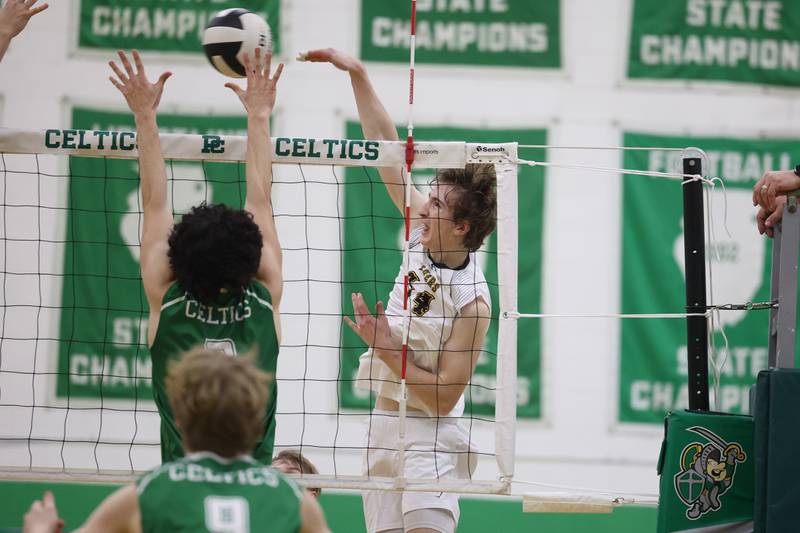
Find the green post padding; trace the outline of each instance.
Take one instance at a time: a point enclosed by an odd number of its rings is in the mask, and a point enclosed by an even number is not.
[[[800,447],[800,369],[775,369],[759,372],[756,389],[754,446],[756,475],[754,514],[756,533],[796,533],[800,528],[800,463],[797,458]]]
[[[707,530],[724,531],[729,524],[732,530],[739,524],[751,521],[753,516],[754,463],[753,452],[753,420],[751,416],[683,411],[669,414],[666,419],[665,435],[659,460],[660,490],[658,516],[658,532],[663,533]]]

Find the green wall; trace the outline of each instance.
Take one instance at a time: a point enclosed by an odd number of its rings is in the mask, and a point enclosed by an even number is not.
[[[609,515],[523,514],[521,500],[461,498],[461,518],[458,533],[484,533],[488,532],[507,533],[529,532],[534,533],[642,533],[654,532],[656,528],[656,512],[652,509],[619,509]],[[109,485],[88,485],[3,482],[0,487],[0,528],[20,528],[23,515],[33,499],[38,498],[45,488],[50,488],[54,493],[59,511],[70,529],[77,527],[103,498],[116,487]],[[333,533],[360,533],[364,531],[361,500],[357,494],[324,492],[320,500]]]

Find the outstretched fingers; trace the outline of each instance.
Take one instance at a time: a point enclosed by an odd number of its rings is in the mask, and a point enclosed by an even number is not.
[[[268,76],[270,71],[271,54],[269,54],[265,57],[262,56],[262,50],[259,48],[255,48],[254,52],[255,60],[255,66],[256,74],[260,76]]]
[[[124,85],[115,79],[113,76],[109,76],[109,80],[118,90],[124,94]]]
[[[277,84],[277,83],[280,78],[284,68],[284,64],[280,63],[271,79],[271,81],[273,85]]]
[[[117,65],[114,61],[109,61],[108,63],[110,67],[117,76],[120,81],[123,85],[128,83],[129,79],[122,71]]]
[[[166,81],[166,80],[170,78],[172,74],[170,71],[164,71],[166,72],[162,73],[156,83],[160,90],[163,90],[163,87]]]
[[[360,335],[360,332],[358,327],[356,323],[351,319],[348,316],[344,316],[343,319],[346,324],[356,333]]]
[[[136,75],[145,76],[145,70],[140,54],[136,49],[132,50],[132,54],[136,68]]]
[[[122,50],[118,50],[118,55],[125,70],[127,74],[128,78],[133,78],[135,74],[134,73],[132,66],[126,54]]]
[[[354,312],[356,317],[356,321],[360,323],[368,319],[373,318],[371,313],[364,299],[363,294],[359,293],[355,293],[353,301]]]
[[[325,49],[318,49],[310,50],[299,55],[298,59],[302,61],[317,62],[326,62],[330,60],[332,53],[332,49],[327,48]]]
[[[246,77],[248,81],[248,85],[251,82],[253,74],[255,73],[253,64],[248,53],[244,51],[242,58],[242,62],[244,66],[245,70]]]
[[[29,18],[43,11],[49,7],[49,3],[45,3],[38,6],[31,8],[28,13],[28,18]],[[33,0],[27,7],[31,7],[37,0]]]
[[[243,96],[244,92],[242,88],[237,84],[232,82],[228,82],[224,84],[225,87],[230,89],[239,96]]]

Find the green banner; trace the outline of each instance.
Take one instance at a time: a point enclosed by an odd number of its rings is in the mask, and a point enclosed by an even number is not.
[[[148,307],[142,286],[139,265],[140,248],[141,206],[137,160],[70,157],[69,184],[60,326],[57,395],[65,397],[122,398],[152,398],[150,387],[151,363],[146,346]],[[240,207],[244,196],[244,166],[232,163],[207,163],[184,161],[168,161],[169,195],[174,214],[181,214],[202,201],[221,202]],[[161,133],[205,133],[242,135],[246,133],[246,118],[242,116],[223,116],[159,114],[159,122]],[[72,111],[72,127],[99,130],[133,130],[134,122],[131,114],[76,107]]]
[[[538,0],[534,2],[526,0],[417,0],[416,41],[416,63],[553,68],[561,68],[560,31],[560,0]],[[409,63],[411,2],[362,0],[361,5],[361,58],[370,61]]]
[[[202,34],[209,20],[222,10],[232,8],[243,8],[259,14],[268,22],[273,36],[273,50],[280,52],[280,0],[180,0],[168,2],[157,0],[80,0],[78,47],[86,49],[103,49],[114,50],[135,48],[141,51],[202,54]]]
[[[342,303],[345,314],[352,312],[351,293],[361,291],[371,306],[378,299],[385,301],[392,288],[402,259],[403,218],[390,199],[378,174],[370,169],[348,168],[345,173],[344,201],[345,205]],[[519,167],[519,273],[518,304],[520,312],[539,313],[541,306],[541,273],[544,178],[542,167]],[[497,320],[499,309],[496,256],[496,232],[489,238],[477,255],[490,286],[493,319],[470,386],[465,391],[467,415],[493,415],[496,392],[496,366]],[[540,417],[540,321],[519,321],[518,326],[518,393],[517,398],[518,416],[532,418]],[[427,141],[507,142],[517,141],[523,144],[546,145],[546,130],[496,130],[441,127],[415,127],[415,138]],[[365,351],[364,343],[349,328],[344,328],[342,337],[341,384],[341,407],[369,409],[373,402],[369,392],[354,387],[359,355]],[[434,178],[433,170],[419,170],[414,173],[415,183],[422,188]],[[347,138],[362,138],[359,123],[347,122]],[[529,157],[545,161],[544,150],[535,150]]]
[[[725,178],[726,193],[717,186],[710,207],[714,240],[707,244],[706,257],[711,266],[708,285],[713,291],[713,303],[720,304],[768,301],[770,295],[771,251],[769,240],[757,233],[751,197],[753,186],[765,171],[781,168],[792,168],[800,156],[800,143],[795,140],[784,140],[678,137],[625,133],[624,146],[700,147],[708,154],[709,175]],[[622,313],[682,313],[685,307],[682,186],[675,180],[625,175],[623,182],[622,274]],[[686,320],[622,320],[621,333],[619,420],[625,422],[661,422],[666,411],[687,408],[687,355]],[[747,413],[749,390],[759,371],[767,366],[768,313],[764,311],[723,311],[720,315],[722,330],[716,329],[713,336],[720,362],[725,361],[721,374],[720,410],[732,413]],[[681,151],[625,151],[624,168],[654,171],[680,171]]]
[[[658,526],[658,533],[687,532],[705,533],[748,530],[732,526],[753,521],[754,472],[755,456],[753,449],[753,418],[746,416],[680,411],[668,415],[658,470],[660,476]]]
[[[635,0],[630,35],[628,74],[630,78],[713,80],[792,86],[800,85],[800,3],[787,0],[753,1],[744,0]]]

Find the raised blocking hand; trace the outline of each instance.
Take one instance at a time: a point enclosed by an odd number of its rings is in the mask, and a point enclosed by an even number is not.
[[[133,50],[132,55],[137,69],[134,70],[126,54],[121,49],[118,53],[124,71],[113,61],[109,61],[109,65],[117,77],[109,76],[111,83],[123,94],[129,107],[134,114],[155,112],[160,102],[166,80],[171,76],[171,72],[167,71],[161,74],[156,83],[150,83],[146,75],[144,66],[138,51]]]

